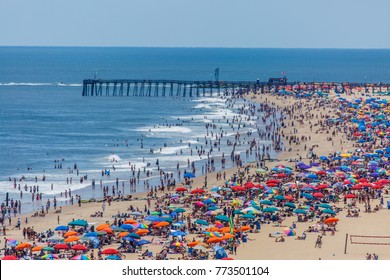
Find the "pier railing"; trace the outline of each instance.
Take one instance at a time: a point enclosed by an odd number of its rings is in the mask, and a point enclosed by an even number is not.
[[[345,82],[289,82],[284,78],[278,79],[270,79],[269,82],[251,81],[201,81],[179,80],[159,80],[121,79],[88,79],[83,81],[83,87],[82,96],[141,96],[156,97],[160,96],[192,97],[211,96],[218,94],[222,91],[228,91],[245,93],[251,91],[258,92],[256,91],[264,92],[271,88],[284,89],[293,88],[297,86],[304,87],[309,89],[326,90],[330,88],[339,87],[343,88],[347,87],[360,87],[365,88],[378,86],[390,89],[390,84],[349,83]]]

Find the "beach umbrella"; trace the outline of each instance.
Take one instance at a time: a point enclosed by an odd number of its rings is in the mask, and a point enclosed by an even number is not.
[[[331,217],[333,218],[327,218],[324,222],[325,224],[329,224],[338,222],[340,220],[337,218]]]
[[[75,244],[77,245],[73,245],[71,248],[72,250],[76,250],[87,251],[88,249],[87,247],[81,244]]]
[[[138,246],[142,246],[148,244],[152,243],[151,242],[147,240],[142,239],[136,242],[137,247]]]
[[[279,209],[275,207],[268,207],[264,209],[263,208],[262,212],[268,212],[272,213],[278,211],[279,211]]]
[[[156,223],[153,227],[155,228],[166,227],[164,226],[169,226],[169,222],[164,222],[166,221],[162,222],[160,222]]]
[[[64,237],[68,237],[76,235],[78,235],[78,232],[74,231],[68,231],[62,236]]]
[[[292,211],[295,213],[298,214],[307,214],[307,211],[303,209],[296,209]]]
[[[135,233],[139,235],[139,236],[146,235],[150,232],[149,231],[148,229],[140,229],[135,232]]]
[[[219,209],[217,206],[212,206],[208,207],[208,210],[211,211]]]
[[[325,196],[321,193],[317,192],[315,193],[313,193],[313,197],[318,198],[322,198]]]
[[[310,194],[306,193],[302,193],[302,196],[306,198],[306,199],[310,199],[310,200],[314,199],[314,196]]]
[[[22,242],[24,243],[20,243],[13,249],[17,250],[21,250],[26,249],[31,247],[33,246],[29,243],[26,243]]]
[[[294,209],[295,207],[296,209],[296,205],[294,203],[290,202],[287,202],[283,205]]]
[[[182,187],[178,187],[178,189],[177,187],[175,191],[178,192],[187,192],[188,190],[186,188]]]
[[[70,247],[66,244],[62,243],[57,243],[59,244],[54,245],[54,249],[59,250],[68,250],[69,248]]]
[[[249,214],[242,215],[241,218],[246,219],[255,219],[256,218],[253,214],[247,213]]]
[[[209,244],[212,243],[217,243],[222,242],[222,239],[218,237],[212,237],[210,238],[205,242]]]
[[[69,227],[64,225],[59,225],[61,226],[58,226],[53,230],[58,231],[68,231]]]
[[[78,220],[73,221],[68,223],[68,226],[87,226],[88,224],[89,223],[85,220],[78,219]]]
[[[49,246],[46,246],[41,249],[44,251],[51,251],[49,252],[56,250],[54,248]]]
[[[190,192],[192,194],[201,194],[205,192],[205,190],[203,189],[195,189]]]
[[[249,226],[242,226],[240,229],[240,231],[244,231],[242,232],[247,231],[251,230],[251,227]]]
[[[236,238],[235,237],[233,234],[228,233],[224,234],[221,238],[221,240],[227,240],[232,238]]]
[[[272,198],[279,200],[285,200],[285,197],[282,195],[276,195]]]
[[[124,224],[137,224],[138,222],[136,220],[130,219],[125,221],[124,220]]]
[[[47,254],[43,256],[42,255],[41,259],[48,260],[58,259],[58,256],[54,254]]]
[[[217,212],[216,211],[208,211],[204,214],[207,215],[213,216],[217,215]]]
[[[269,200],[262,200],[261,199],[260,204],[267,205],[273,205],[273,202]]]
[[[296,232],[290,228],[286,228],[282,231],[287,235],[285,236],[295,236],[296,234]]]
[[[108,249],[105,249],[100,253],[110,255],[118,254],[120,252],[116,249],[112,248],[106,248]]]
[[[164,221],[164,219],[160,217],[156,216],[148,216],[143,219],[146,220],[154,222],[160,221]]]
[[[83,235],[86,237],[97,237],[98,235],[98,233],[96,232],[89,232]]]
[[[18,258],[16,256],[12,255],[8,255],[4,256],[1,260],[18,260]]]
[[[139,234],[135,233],[130,233],[126,235],[126,237],[130,237],[136,239],[140,239],[141,237]]]
[[[184,176],[186,178],[195,178],[195,175],[192,173],[185,173]]]
[[[71,236],[67,238],[64,240],[64,242],[69,243],[74,242],[79,240],[80,238],[76,236]]]
[[[214,218],[217,220],[219,220],[227,222],[230,220],[229,217],[228,217],[225,215],[219,215]]]
[[[129,224],[123,224],[119,227],[125,230],[130,230],[135,228],[133,225]]]
[[[327,208],[329,209],[333,207],[332,206],[328,204],[324,203],[320,204],[319,203],[318,207]]]
[[[348,194],[346,195],[345,196],[346,199],[356,198],[356,195],[352,194]]]
[[[71,258],[70,260],[91,260],[87,255],[81,254],[79,255],[77,255]]]
[[[182,213],[186,212],[186,210],[182,208],[178,208],[172,211],[178,213]]]
[[[235,186],[231,188],[233,191],[237,192],[241,192],[245,191],[245,188],[244,188],[240,186]]]
[[[324,209],[320,211],[322,211],[322,213],[323,213],[332,214],[330,215],[334,215],[337,213],[331,209]]]
[[[31,249],[32,252],[37,252],[42,250],[43,248],[43,246],[36,246],[32,248]]]
[[[110,255],[106,257],[105,256],[105,260],[123,260],[117,255]]]
[[[171,236],[177,237],[178,236],[184,236],[187,234],[185,232],[181,231],[173,231],[175,232],[171,232]]]
[[[194,222],[197,224],[204,225],[205,226],[209,226],[209,223],[207,221],[200,219],[198,219]]]

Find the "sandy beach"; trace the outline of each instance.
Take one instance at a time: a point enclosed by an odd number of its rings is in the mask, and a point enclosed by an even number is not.
[[[365,212],[364,202],[356,202],[355,210],[359,210],[359,217],[347,217],[347,204],[341,199],[337,202],[329,202],[333,209],[341,209],[337,214],[338,221],[333,235],[331,231],[306,232],[306,237],[303,241],[296,239],[312,226],[318,223],[322,216],[317,214],[305,221],[298,222],[297,215],[289,215],[281,218],[281,222],[264,221],[259,232],[252,231],[245,231],[247,241],[238,243],[236,255],[226,250],[229,257],[236,259],[303,260],[365,260],[367,253],[379,255],[379,259],[390,259],[390,252],[387,246],[360,244],[351,244],[350,235],[373,236],[390,236],[390,224],[386,222],[390,216],[390,212],[386,207],[389,196],[383,193],[384,201],[384,208],[377,211]],[[279,129],[278,134],[282,137],[283,149],[278,155],[276,159],[266,160],[261,168],[270,170],[278,165],[288,167],[297,174],[296,165],[300,160],[309,164],[311,155],[324,156],[337,152],[346,153],[353,153],[356,149],[355,142],[348,139],[342,130],[342,125],[329,127],[325,125],[318,125],[318,121],[328,118],[337,117],[337,103],[334,107],[332,102],[328,102],[321,106],[318,98],[306,99],[297,99],[291,96],[284,96],[269,94],[249,94],[245,98],[256,103],[266,103],[279,111],[294,109],[291,119],[284,119],[284,126]],[[33,240],[24,239],[22,229],[26,227],[32,227],[37,232],[43,232],[49,229],[53,230],[59,225],[66,225],[73,220],[81,219],[88,221],[89,225],[99,226],[106,223],[113,224],[115,216],[119,213],[130,213],[130,206],[147,216],[144,210],[148,205],[145,193],[134,194],[131,201],[112,201],[111,205],[105,204],[103,217],[91,217],[92,214],[103,210],[102,202],[91,202],[62,207],[62,212],[58,215],[52,208],[45,217],[32,217],[31,213],[21,216],[21,229],[15,229],[16,219],[13,219],[12,226],[7,228],[6,236],[2,236],[0,247],[3,249],[6,238],[33,244]],[[163,245],[172,240],[171,236],[167,237],[146,235],[143,239],[150,241],[150,244],[144,245],[133,253],[122,253],[126,260],[142,258],[141,254],[147,249],[155,256],[161,252]],[[214,186],[225,186],[225,180],[221,179],[217,180],[217,172],[207,174],[208,193]],[[258,168],[255,163],[248,164],[243,184],[249,180],[255,179]],[[171,204],[185,209],[186,213],[179,214],[180,219],[186,222],[186,214],[191,213],[194,201],[184,204]],[[196,189],[201,189],[205,180],[205,176],[197,176],[193,180],[190,191]],[[227,178],[232,178],[244,171],[246,166],[239,168],[235,167],[225,170]],[[388,239],[362,238],[355,237],[355,242],[389,243]],[[200,241],[206,237],[202,234],[190,233],[185,236],[187,242],[195,239]],[[101,249],[112,248],[117,248],[119,244],[114,237],[113,243],[104,245]],[[168,253],[168,259],[187,258],[182,254]],[[158,197],[169,196],[177,192],[173,191],[158,192]],[[291,227],[294,232],[294,236],[285,236],[284,230]],[[373,198],[371,202],[372,207],[380,204],[380,198]],[[315,247],[318,235],[322,236],[321,248]],[[151,212],[156,210],[156,200],[152,199],[150,208]],[[297,205],[304,205],[304,197],[293,201]],[[278,236],[284,236],[284,242],[274,242]],[[210,255],[214,254],[214,248],[206,248]],[[94,249],[93,256],[98,259],[98,249]],[[35,242],[34,246],[43,245],[47,242]],[[336,96],[332,92],[328,100],[333,100]],[[188,249],[184,241],[182,245],[187,253]],[[287,183],[290,179],[286,178],[281,184]],[[235,224],[241,223],[244,219],[240,218]],[[323,190],[324,195],[329,195],[329,191]],[[144,223],[140,218],[133,216],[138,221]],[[351,98],[351,96],[341,95],[339,97]],[[345,255],[345,246],[347,233],[347,247]],[[294,178],[294,184],[298,184],[298,179]],[[253,197],[254,201],[259,201],[259,197]],[[90,256],[92,251],[87,251],[86,255]],[[194,217],[203,217],[197,213]],[[268,198],[261,195],[261,199]],[[4,256],[4,249],[0,253]],[[289,143],[291,137],[295,138]],[[274,203],[280,208],[280,204]],[[24,223],[27,217],[28,223]],[[159,206],[164,204],[160,201]]]

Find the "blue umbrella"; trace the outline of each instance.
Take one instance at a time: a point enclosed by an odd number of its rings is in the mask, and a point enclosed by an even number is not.
[[[187,234],[185,232],[181,231],[174,231],[176,232],[172,232],[171,235],[175,237],[180,236],[184,236]]]
[[[131,242],[135,241],[135,239],[131,237],[123,237],[122,240],[126,241]]]
[[[283,205],[291,208],[296,208],[296,205],[294,203],[290,202],[287,202]]]
[[[252,214],[249,213],[241,216],[241,217],[245,219],[255,219],[256,217]]]
[[[106,257],[105,260],[123,260],[117,255],[110,255]]]
[[[226,221],[226,222],[230,221],[229,217],[228,217],[225,215],[219,215],[214,218],[217,220]]]
[[[89,232],[83,235],[86,237],[97,237],[98,235],[98,233],[96,232]]]
[[[85,220],[81,220],[79,219],[68,223],[69,226],[87,226],[88,224],[89,223]]]
[[[58,226],[53,230],[58,231],[66,231],[70,228],[69,227],[64,225],[59,225],[61,226]]]
[[[141,238],[138,234],[134,233],[130,233],[125,236],[126,237],[131,237],[135,239],[140,239]]]
[[[308,177],[306,178],[311,179],[318,179],[318,176],[316,174],[312,174],[312,173],[306,176]]]
[[[260,204],[267,205],[273,205],[273,202],[269,200],[262,200],[261,199]]]
[[[198,219],[194,222],[197,224],[204,225],[205,226],[209,226],[209,223],[207,221],[200,219]]]
[[[148,216],[143,220],[154,221],[152,222],[159,221],[166,221],[162,218],[157,216]]]
[[[306,198],[311,200],[314,199],[313,195],[306,193],[302,193],[302,196]]]
[[[195,175],[192,173],[185,173],[184,176],[186,178],[195,178]]]
[[[134,229],[135,227],[130,224],[123,224],[119,227],[126,230]]]
[[[138,246],[147,245],[145,244],[150,244],[151,242],[147,240],[141,239],[143,240],[141,240],[136,243]]]
[[[271,212],[272,213],[279,210],[278,208],[274,207],[268,207],[264,209],[263,208],[262,212]]]
[[[319,204],[318,207],[327,208],[329,209],[333,207],[332,206],[328,204],[324,203],[323,204]]]

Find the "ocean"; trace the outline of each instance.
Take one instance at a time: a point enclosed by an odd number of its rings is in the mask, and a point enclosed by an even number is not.
[[[175,171],[177,163],[188,171],[187,160],[196,161],[199,168],[207,158],[189,154],[191,149],[199,148],[205,138],[211,140],[212,136],[206,134],[205,125],[213,120],[226,134],[226,139],[234,137],[234,131],[230,131],[226,119],[239,117],[238,108],[245,105],[242,100],[228,106],[226,100],[220,97],[206,98],[100,97],[82,97],[82,80],[88,78],[171,79],[210,80],[214,78],[214,68],[220,68],[219,80],[267,80],[271,77],[281,77],[284,71],[290,81],[327,81],[390,82],[390,50],[276,49],[206,49],[178,48],[102,48],[52,47],[0,47],[0,202],[4,201],[6,192],[14,199],[20,200],[20,189],[14,187],[13,178],[26,177],[23,181],[16,180],[23,192],[23,212],[38,211],[48,198],[56,197],[60,205],[66,201],[59,194],[69,188],[84,199],[101,196],[99,184],[102,170],[111,170],[110,178],[104,177],[104,185],[115,185],[115,177],[125,181],[133,175],[128,164],[136,164],[136,168],[141,170],[141,177],[145,178],[144,168],[152,172],[151,183],[156,186],[159,182],[156,160],[164,171]],[[43,201],[31,201],[29,186],[38,185],[43,195]],[[215,156],[229,155],[231,148],[223,144]],[[249,120],[245,129],[239,130],[244,133],[251,130],[257,120]],[[96,190],[91,189],[91,179],[96,179]],[[245,145],[237,147],[237,152],[245,152]],[[80,184],[79,177],[87,175],[87,180]],[[67,184],[66,178],[73,177],[73,184]],[[80,174],[75,175],[74,164],[78,167]],[[250,161],[255,158],[251,155],[244,159]],[[22,188],[25,184],[29,185],[27,192]],[[63,164],[62,169],[55,168],[59,163]],[[142,185],[137,191],[145,191]],[[43,173],[47,179],[42,182]]]

